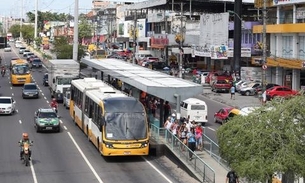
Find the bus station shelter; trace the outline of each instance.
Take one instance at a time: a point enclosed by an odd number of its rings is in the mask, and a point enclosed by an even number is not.
[[[168,75],[168,74],[156,71],[134,64],[126,62],[122,60],[110,58],[108,59],[90,59],[84,58],[80,61],[97,71],[101,71],[101,79],[110,81],[110,78],[114,78],[119,80],[124,83],[132,87],[132,96],[135,97],[140,98],[140,93],[145,92],[156,97],[160,99],[161,106],[163,106],[164,101],[168,101],[171,103],[175,103],[177,107],[176,110],[178,120],[180,117],[180,109],[179,105],[181,101],[199,94],[203,92],[203,88],[202,86],[191,81],[186,80],[172,76]],[[163,107],[161,107],[160,112],[160,122],[164,121],[163,120]],[[105,79],[106,74],[107,78]]]

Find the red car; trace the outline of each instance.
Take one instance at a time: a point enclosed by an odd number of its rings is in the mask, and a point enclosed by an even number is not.
[[[275,97],[287,97],[295,95],[299,94],[298,93],[298,91],[294,90],[291,89],[285,86],[275,86],[266,90],[266,99],[269,100],[273,99]]]
[[[226,107],[222,108],[217,112],[214,115],[214,122],[217,123],[218,123],[218,122],[222,124],[226,122],[225,121],[228,117],[229,114],[232,109],[235,109],[232,107]]]

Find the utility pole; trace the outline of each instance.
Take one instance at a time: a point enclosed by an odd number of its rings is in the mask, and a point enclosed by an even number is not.
[[[262,29],[263,33],[263,61],[262,65],[265,65],[267,60],[267,53],[266,38],[267,26],[266,28],[267,24],[266,26],[267,15],[266,6],[267,2],[266,1],[268,0],[263,0],[263,31]],[[265,92],[266,88],[266,69],[263,69],[262,72],[262,92]]]
[[[179,78],[182,78],[182,71],[183,53],[184,55],[183,50],[183,42],[184,38],[183,31],[183,5],[184,5],[182,1],[181,3],[181,10],[180,25],[180,35],[179,50],[179,56],[180,54],[179,61]]]
[[[136,33],[137,31],[136,32],[137,26],[137,10],[135,10],[134,18],[134,22],[133,35],[133,55],[132,64],[135,64],[136,57],[136,53],[137,41],[136,43],[137,37]]]
[[[74,25],[73,42],[73,60],[77,62],[78,62],[78,20],[79,12],[78,14],[79,4],[79,0],[75,0],[74,15]]]
[[[36,41],[37,37],[37,33],[38,21],[38,0],[36,0],[35,3],[35,20],[34,35],[34,48],[37,48]]]
[[[20,42],[23,38],[22,31],[21,31],[23,23],[23,0],[21,0],[21,5],[20,3],[21,8],[20,13]]]

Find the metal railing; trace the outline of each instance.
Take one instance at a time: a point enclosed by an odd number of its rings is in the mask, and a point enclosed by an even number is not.
[[[151,123],[150,124],[150,130],[151,138],[153,139],[158,143],[163,143],[167,145],[175,155],[189,167],[200,181],[206,183],[215,183],[215,171],[190,149],[178,138],[169,131],[164,128],[161,128]]]

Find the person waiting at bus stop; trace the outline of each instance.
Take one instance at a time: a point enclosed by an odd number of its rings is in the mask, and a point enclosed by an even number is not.
[[[193,156],[192,158],[194,152],[196,148],[196,144],[195,133],[195,129],[193,128],[191,128],[187,135],[188,148],[190,149],[189,154],[189,160],[192,160]]]

